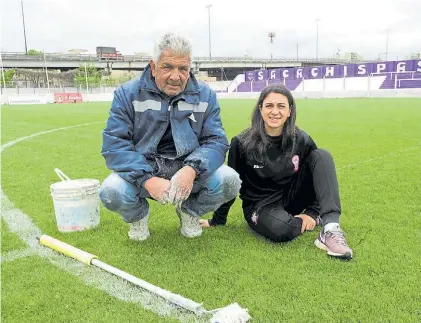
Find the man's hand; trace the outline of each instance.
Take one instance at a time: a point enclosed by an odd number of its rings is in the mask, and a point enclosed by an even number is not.
[[[316,221],[311,217],[305,214],[300,214],[295,216],[296,217],[298,217],[302,219],[302,224],[301,233],[303,233],[305,231],[312,231],[316,225]]]
[[[149,192],[150,196],[160,203],[162,204],[166,204],[167,203],[167,199],[170,187],[170,181],[159,177],[151,177],[151,178],[147,180],[144,184],[145,189]]]
[[[168,197],[168,201],[174,205],[178,205],[179,204],[188,198],[191,192],[193,185],[194,180],[196,176],[196,172],[191,166],[185,166],[176,172],[170,181],[170,187]]]

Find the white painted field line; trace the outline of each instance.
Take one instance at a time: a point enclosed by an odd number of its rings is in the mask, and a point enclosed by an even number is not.
[[[100,121],[98,122],[93,122],[76,125],[63,127],[53,129],[36,133],[13,140],[0,146],[0,152],[4,151],[3,150],[20,142],[31,138],[46,134],[62,130],[72,129],[74,128],[86,126],[95,124],[104,123],[104,121]]]
[[[352,167],[358,166],[362,164],[371,162],[386,158],[394,155],[399,154],[406,153],[406,152],[421,148],[420,144],[419,146],[415,146],[411,147],[401,150],[393,152],[380,156],[372,158],[365,160],[360,161],[355,163],[349,164],[342,166],[338,167],[337,170],[340,170]]]
[[[11,261],[32,256],[37,254],[35,250],[31,248],[25,248],[27,249],[16,250],[10,251],[5,253],[1,256],[0,261],[2,263]]]

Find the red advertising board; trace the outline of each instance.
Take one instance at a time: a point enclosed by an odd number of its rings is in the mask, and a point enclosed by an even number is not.
[[[54,93],[55,104],[56,103],[82,103],[83,101],[82,94],[80,93]]]

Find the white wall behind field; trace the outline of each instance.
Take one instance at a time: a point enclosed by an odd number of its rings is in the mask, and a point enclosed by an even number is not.
[[[368,78],[366,77],[344,78],[318,79],[313,79],[303,80],[300,84],[295,91],[296,92],[304,91],[305,92],[317,91],[318,92],[330,92],[343,91],[341,92],[353,91],[378,90],[384,81],[387,76],[377,76]]]
[[[295,98],[356,98],[360,97],[369,98],[421,98],[421,89],[383,89],[379,90],[362,90],[342,91],[338,90],[334,91],[322,91],[318,90],[304,91],[300,90],[292,92]],[[39,94],[31,95],[26,94],[18,95],[8,95],[7,93],[0,95],[0,104],[4,105],[5,104],[15,105],[19,104],[41,104],[54,103],[54,94],[44,95]],[[217,97],[221,99],[257,99],[260,93],[258,92],[223,92],[217,93]],[[113,98],[113,92],[108,93],[88,94],[82,94],[83,100],[85,102],[111,102]]]

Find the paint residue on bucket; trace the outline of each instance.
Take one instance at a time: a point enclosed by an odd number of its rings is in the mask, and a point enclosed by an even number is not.
[[[58,230],[62,232],[82,231],[97,227],[100,222],[100,214],[99,191],[100,184],[99,180],[93,179],[78,179],[72,180],[59,170],[55,169],[56,173],[63,181],[50,185],[50,189],[53,200]]]

